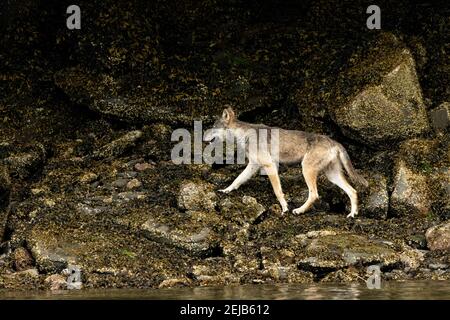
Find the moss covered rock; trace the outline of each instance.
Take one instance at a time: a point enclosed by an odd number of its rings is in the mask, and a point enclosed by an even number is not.
[[[331,112],[336,122],[345,134],[362,142],[376,146],[385,143],[402,140],[424,133],[428,130],[428,121],[421,90],[417,77],[414,60],[408,49],[396,38],[391,34],[384,34],[375,41],[369,44],[368,48],[361,50],[352,57],[349,67],[339,75],[336,90],[337,102],[331,106]]]
[[[426,237],[429,250],[450,250],[450,222],[446,222],[430,228],[426,231]]]

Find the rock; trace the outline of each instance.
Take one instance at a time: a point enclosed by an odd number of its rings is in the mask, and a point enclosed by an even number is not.
[[[217,216],[212,213],[205,213],[193,211],[188,211],[183,225],[179,225],[164,217],[149,217],[139,228],[142,234],[151,240],[178,248],[188,252],[196,256],[207,256],[214,252],[218,247],[219,236],[211,229],[217,226],[220,222]],[[172,219],[177,217],[175,215]]]
[[[127,133],[123,135],[117,139],[103,146],[99,149],[93,152],[92,157],[95,159],[101,159],[111,157],[116,157],[122,154],[134,146],[139,139],[140,139],[142,135],[142,131],[138,130],[134,130]]]
[[[98,176],[94,173],[90,172],[88,172],[84,174],[80,177],[80,182],[83,183],[88,184],[93,182],[97,180]]]
[[[194,280],[198,281],[200,285],[205,286],[218,285],[222,285],[239,284],[239,277],[233,270],[229,260],[225,258],[221,257],[210,257],[212,258],[207,258],[198,263],[194,264],[190,273]]]
[[[49,276],[44,280],[44,281],[49,290],[55,291],[58,290],[63,290],[67,288],[67,282],[65,277],[59,274],[53,274]]]
[[[329,273],[319,281],[324,283],[328,282],[335,283],[347,283],[356,282],[362,278],[361,273],[359,270],[353,267],[348,267],[350,268],[341,269]]]
[[[4,164],[8,167],[11,177],[16,177],[22,179],[27,178],[33,174],[43,166],[45,160],[46,152],[44,146],[40,144],[38,144],[30,148],[30,150],[14,154],[2,160]]]
[[[154,168],[154,165],[153,165],[149,163],[143,162],[145,163],[139,163],[135,164],[135,169],[138,171],[143,171]]]
[[[39,273],[37,269],[33,268],[28,268],[30,269],[27,269],[17,272],[18,275],[23,275],[33,277],[39,277]]]
[[[394,183],[393,182],[394,189],[391,195],[390,203],[391,211],[394,216],[403,216],[418,215],[425,216],[431,212],[431,197],[426,178],[424,174],[416,173],[409,169],[403,161],[400,161],[397,165],[395,170]]]
[[[433,270],[444,270],[449,268],[450,267],[446,264],[439,263],[435,264],[429,264],[428,267]]]
[[[443,137],[434,139],[413,139],[407,140],[401,143],[398,153],[395,158],[393,187],[393,191],[391,195],[391,210],[394,215],[400,216],[404,214],[418,214],[422,215],[433,214],[437,214],[445,218],[450,211],[450,202],[449,198],[450,192],[450,178],[448,173],[450,167],[448,158],[449,146],[444,135]]]
[[[270,99],[267,93],[255,87],[233,94],[230,89],[223,85],[223,91],[229,91],[228,95],[222,94],[218,95],[201,82],[192,86],[189,94],[174,91],[166,92],[167,90],[148,85],[143,83],[126,92],[121,88],[128,86],[126,78],[115,77],[110,74],[90,72],[82,67],[74,67],[61,70],[55,73],[54,78],[55,84],[66,93],[70,100],[78,104],[86,105],[92,110],[107,116],[113,116],[121,120],[135,123],[142,122],[146,123],[155,122],[192,124],[192,119],[205,120],[210,121],[223,110],[222,106],[232,98],[241,103],[237,104],[239,111],[246,111],[254,109],[262,104],[270,105],[266,101]],[[236,83],[236,78],[228,80],[228,85]]]
[[[171,279],[166,279],[161,282],[158,287],[159,288],[168,288],[178,286],[189,286],[192,282],[190,279],[186,278],[169,278]]]
[[[401,262],[400,256],[390,245],[360,235],[344,232],[339,233],[319,236],[315,235],[312,237],[307,235],[301,240],[301,244],[296,253],[296,260],[300,269],[316,273],[329,271],[345,268],[351,266],[362,265],[379,264],[383,266],[392,266]]]
[[[369,183],[369,187],[365,190],[363,192],[360,198],[361,200],[361,213],[364,217],[368,217],[380,219],[384,219],[387,217],[389,206],[389,197],[387,185],[387,180],[385,176],[381,174],[375,173],[377,174],[371,174],[368,179]],[[369,175],[365,175],[366,177]]]
[[[213,187],[211,184],[201,182],[183,181],[180,186],[178,198],[178,208],[186,210],[201,210],[214,211],[216,205],[217,199],[216,194],[212,191]]]
[[[231,201],[230,198],[226,198],[220,202],[220,215],[229,220],[241,224],[252,224],[266,211],[265,207],[258,203],[256,199],[252,197],[248,196],[243,196],[241,202],[237,201]]]
[[[415,235],[411,235],[406,238],[406,244],[413,248],[424,250],[427,248],[427,243],[425,235],[421,234],[413,234]]]
[[[445,222],[441,224],[433,227],[432,227],[427,230],[425,235],[427,240],[428,248],[431,250],[450,250],[450,222]]]
[[[126,186],[128,182],[128,179],[122,178],[120,178],[116,180],[111,183],[112,186],[118,188],[122,188]]]
[[[336,86],[338,91],[335,103],[331,104],[331,112],[335,121],[347,136],[373,146],[406,139],[423,133],[428,130],[428,122],[422,95],[415,68],[414,60],[408,49],[392,34],[382,34],[377,40],[369,46],[367,50],[363,50],[353,57],[349,68],[339,76]]]
[[[430,111],[430,114],[431,122],[433,126],[436,131],[446,131],[447,129],[450,125],[450,103],[448,102],[444,102],[438,107]]]
[[[8,208],[10,197],[10,179],[7,171],[5,167],[0,164],[0,242],[4,235],[4,229],[7,221],[8,215]]]
[[[16,270],[18,271],[22,271],[28,269],[30,269],[33,265],[33,259],[30,253],[25,248],[21,247],[20,247],[16,249],[15,249],[13,254],[14,258],[14,265]]]
[[[131,189],[130,190],[139,188],[143,185],[142,184],[138,179],[134,179],[130,180],[127,184],[127,189]]]

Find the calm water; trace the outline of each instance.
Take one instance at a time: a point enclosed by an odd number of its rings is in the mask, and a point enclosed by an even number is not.
[[[181,288],[134,290],[124,289],[60,291],[56,292],[40,291],[30,292],[4,291],[0,290],[0,299],[446,299],[450,299],[450,281],[409,281],[407,282],[385,282],[380,289],[369,289],[363,284],[358,283],[345,285],[335,284],[281,285],[253,285],[222,287]]]

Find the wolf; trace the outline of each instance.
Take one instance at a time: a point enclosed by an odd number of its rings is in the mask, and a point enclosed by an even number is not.
[[[244,170],[227,188],[218,191],[228,193],[237,189],[255,175],[258,170],[262,168],[268,176],[275,194],[281,206],[283,215],[288,211],[288,206],[282,189],[278,172],[278,163],[294,164],[301,163],[303,175],[309,191],[308,198],[302,206],[293,210],[294,215],[306,212],[319,197],[317,186],[318,175],[323,172],[329,181],[341,188],[350,198],[351,210],[347,217],[354,218],[358,213],[358,196],[356,191],[349,183],[344,174],[344,169],[352,181],[366,187],[368,183],[354,168],[347,152],[341,144],[327,136],[308,132],[271,127],[261,124],[252,124],[238,120],[231,106],[226,106],[220,118],[214,123],[212,130],[208,130],[204,137],[204,141],[224,141],[227,135],[234,137],[238,148],[244,148],[249,162]],[[263,130],[270,131],[277,130],[278,141],[267,140],[267,146],[254,148],[255,152],[249,152],[253,143],[258,140],[258,136]],[[277,143],[277,148],[270,147]],[[274,154],[273,149],[278,153]]]

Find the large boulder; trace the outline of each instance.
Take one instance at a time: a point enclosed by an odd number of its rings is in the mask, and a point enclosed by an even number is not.
[[[403,140],[423,133],[428,130],[428,120],[416,72],[414,59],[408,49],[392,34],[384,34],[370,44],[368,48],[359,50],[350,60],[348,68],[339,75],[336,85],[335,100],[329,105],[333,118],[345,134],[366,144],[376,146],[394,141]]]
[[[450,222],[446,222],[439,225],[429,228],[426,232],[427,245],[430,250],[450,250]]]
[[[444,137],[441,139],[412,139],[402,142],[395,160],[393,186],[392,184],[393,191],[391,195],[390,204],[391,213],[395,216],[437,214],[445,218],[448,214],[450,204],[448,199],[450,182],[448,172],[449,172],[448,143]]]
[[[395,177],[394,178],[394,189],[391,195],[391,213],[396,216],[421,215],[425,216],[431,212],[431,196],[425,175],[420,173],[416,173],[409,169],[403,161],[397,164]]]
[[[326,230],[320,230],[318,231],[312,231],[306,234],[296,236],[295,240],[302,249],[296,252],[296,257],[299,268],[304,270],[316,272],[336,270],[355,265],[362,265],[379,264],[383,266],[393,266],[401,262],[400,256],[392,246],[379,240],[372,240],[360,235],[344,232],[338,232]]]

